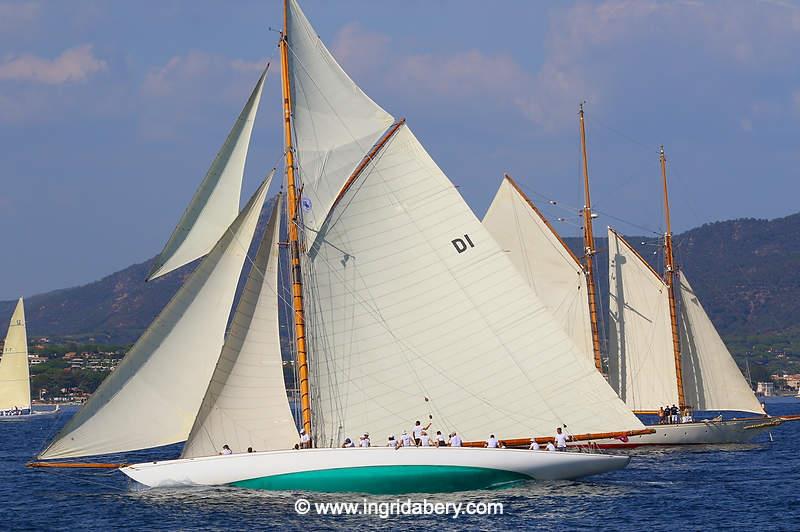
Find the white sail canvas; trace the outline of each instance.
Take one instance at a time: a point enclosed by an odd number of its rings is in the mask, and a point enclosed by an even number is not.
[[[20,298],[11,317],[0,361],[0,410],[21,409],[29,409],[31,405],[31,396],[27,341],[24,307],[23,299]]]
[[[658,275],[630,245],[621,235],[609,227],[608,235],[609,247],[609,381],[629,407],[635,411],[652,411],[666,405],[678,404],[677,382],[673,351],[672,334],[667,287]]]
[[[216,455],[225,444],[235,452],[245,452],[249,447],[259,451],[290,448],[300,440],[289,406],[284,380],[279,333],[278,299],[278,267],[281,202],[278,196],[274,206],[231,324],[223,349],[182,454],[183,458]]]
[[[728,410],[765,414],[764,409],[757,399],[699,301],[683,272],[679,272],[677,278],[679,282],[680,312],[680,333],[685,402],[697,410]]]
[[[161,253],[155,260],[148,280],[152,280],[168,273],[208,253],[239,213],[240,197],[245,164],[252,131],[266,75],[264,71],[228,136]]]
[[[87,402],[62,429],[56,438],[39,456],[44,459],[90,456],[149,448],[184,441],[188,436],[217,362],[223,343],[226,327],[239,277],[269,185],[269,178],[257,190],[244,209],[193,273],[139,339],[115,370],[103,382]]]
[[[549,309],[582,354],[594,364],[594,357],[587,291],[587,277],[577,257],[570,251],[541,214],[507,175],[503,180],[482,222],[484,226],[513,263],[518,273],[526,280],[528,285]]]

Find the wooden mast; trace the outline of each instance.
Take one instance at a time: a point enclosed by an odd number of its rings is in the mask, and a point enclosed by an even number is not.
[[[588,164],[585,129],[583,103],[581,103],[579,115],[582,155],[585,200],[583,210],[584,269],[587,277],[587,291],[590,314],[591,329],[594,358],[596,369],[603,374],[600,344],[596,298],[596,286],[594,276],[593,256],[596,252],[594,241],[592,223],[592,214],[588,173]]]
[[[281,61],[281,72],[284,115],[285,157],[287,184],[287,211],[292,285],[292,299],[295,328],[295,342],[297,354],[298,372],[301,401],[302,424],[306,434],[310,437],[313,445],[309,388],[302,277],[300,255],[299,228],[300,222],[298,215],[297,185],[295,177],[294,149],[292,138],[292,107],[288,60],[288,43],[287,39],[288,19],[288,0],[284,0],[284,11],[283,30],[279,45]]]
[[[665,264],[664,271],[664,281],[668,289],[669,304],[672,333],[674,360],[676,375],[679,406],[682,410],[686,406],[683,386],[680,341],[677,319],[676,301],[674,287],[675,275],[676,271],[673,254],[671,227],[666,170],[666,159],[663,146],[660,147],[660,162],[664,199],[664,205],[666,224],[664,260]]]

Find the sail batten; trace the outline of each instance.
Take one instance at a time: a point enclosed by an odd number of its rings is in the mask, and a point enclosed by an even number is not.
[[[130,350],[115,370],[103,382],[87,402],[62,429],[54,440],[38,457],[45,459],[90,456],[135,450],[176,443],[186,439],[196,416],[222,348],[226,326],[238,280],[270,182],[271,175],[256,191],[246,206],[210,252]]]
[[[29,409],[31,405],[30,379],[25,316],[23,298],[19,299],[9,322],[9,326],[3,347],[2,356],[0,360],[0,410]]]
[[[252,132],[267,72],[265,69],[227,137],[161,253],[155,260],[147,280],[151,281],[197,259],[208,253],[239,213],[240,196],[245,164]]]
[[[214,455],[226,444],[235,452],[243,452],[249,448],[260,451],[289,448],[299,440],[290,409],[285,388],[279,335],[278,308],[278,257],[281,202],[279,197],[275,203],[233,319],[226,341],[182,454],[183,458]]]

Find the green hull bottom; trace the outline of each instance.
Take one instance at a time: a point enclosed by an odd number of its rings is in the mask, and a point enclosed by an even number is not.
[[[451,492],[478,489],[496,488],[509,483],[530,480],[528,476],[514,472],[475,467],[447,466],[368,466],[364,467],[332,469],[292,473],[250,479],[231,483],[232,486],[252,489],[287,491],[348,492],[382,494]]]

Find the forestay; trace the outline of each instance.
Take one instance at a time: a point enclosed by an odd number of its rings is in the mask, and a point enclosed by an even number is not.
[[[23,299],[20,298],[11,317],[3,348],[2,357],[0,361],[0,410],[7,410],[16,408],[23,409],[29,409],[31,405],[31,400],[29,368],[25,316]]]
[[[152,280],[168,273],[208,253],[239,213],[241,189],[245,164],[252,131],[266,75],[266,69],[262,74],[228,136],[161,253],[155,260],[148,280]]]
[[[40,457],[44,459],[88,456],[135,450],[180,442],[187,438],[204,396],[219,356],[238,280],[270,182],[271,175],[258,189],[246,206],[202,262],[136,343],[115,370],[105,380],[84,406],[74,415]]]
[[[279,336],[278,291],[279,226],[281,201],[279,196],[276,201],[236,310],[220,357],[182,454],[184,458],[215,455],[226,444],[235,452],[245,452],[249,446],[258,450],[289,449],[299,440],[288,402],[284,380]]]
[[[703,308],[684,274],[679,271],[680,317],[680,334],[685,400],[697,410],[730,410],[765,414],[763,408],[748,385],[731,355]]]
[[[580,353],[538,297],[532,291],[406,125],[402,126],[345,192],[328,217],[309,253],[305,270],[312,363],[312,395],[317,444],[336,445],[345,437],[369,431],[378,438],[403,429],[432,413],[436,430],[458,430],[465,439],[484,439],[491,433],[506,437],[550,434],[564,423],[572,433],[636,430],[643,426],[623,404],[584,354]]]
[[[672,343],[672,334],[667,287],[658,275],[620,234],[609,227],[608,235],[609,247],[609,381],[629,407],[635,411],[656,411],[660,406],[678,404],[677,382]]]
[[[510,178],[506,175],[482,221],[484,226],[510,259],[518,272],[562,326],[582,354],[594,364],[594,356],[587,293],[587,278],[578,259],[566,246],[541,213]]]
[[[290,83],[297,164],[303,184],[303,195],[301,203],[308,241],[313,242],[315,235],[346,179],[370,148],[393,122],[394,118],[371,100],[350,78],[341,68],[319,38],[295,0],[288,0],[287,9],[288,70]]]

